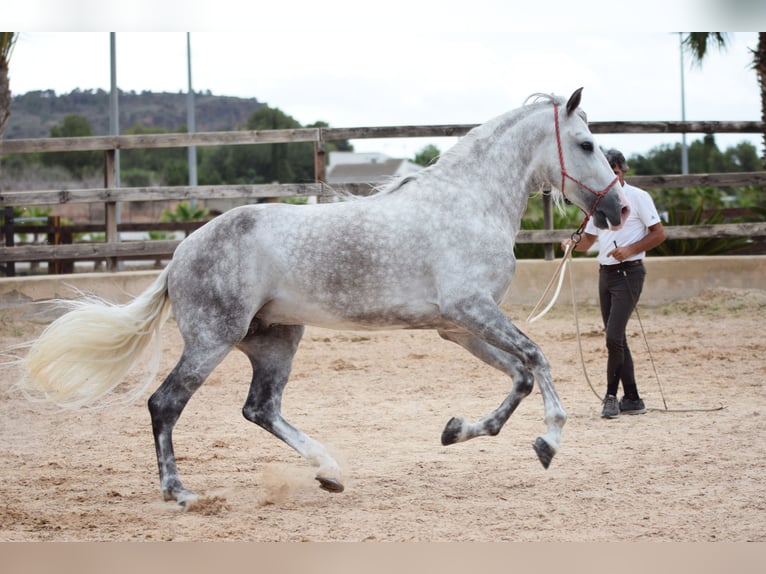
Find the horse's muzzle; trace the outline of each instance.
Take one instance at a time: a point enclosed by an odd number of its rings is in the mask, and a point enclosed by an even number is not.
[[[630,212],[630,208],[627,204],[612,206],[608,205],[599,205],[592,215],[593,222],[597,228],[615,230],[620,229],[627,219]]]

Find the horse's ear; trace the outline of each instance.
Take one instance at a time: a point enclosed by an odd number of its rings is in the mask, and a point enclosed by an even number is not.
[[[567,115],[571,115],[578,107],[581,101],[581,95],[583,87],[578,88],[580,89],[575,90],[567,103],[566,109]]]

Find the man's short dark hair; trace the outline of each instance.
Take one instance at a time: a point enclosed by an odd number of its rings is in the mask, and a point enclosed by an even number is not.
[[[621,171],[626,172],[629,170],[628,166],[624,156],[619,150],[613,148],[608,150],[605,155],[611,168],[619,167]]]

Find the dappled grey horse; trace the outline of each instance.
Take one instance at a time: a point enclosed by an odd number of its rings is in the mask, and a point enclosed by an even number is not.
[[[185,345],[179,362],[148,401],[164,498],[184,504],[196,496],[181,483],[172,445],[172,430],[189,399],[234,347],[246,354],[252,365],[252,381],[242,414],[288,444],[315,466],[320,487],[336,493],[343,490],[340,468],[322,445],[287,422],[281,415],[281,398],[306,324],[335,329],[431,329],[512,378],[512,391],[495,411],[474,423],[455,417],[448,422],[440,440],[446,445],[483,435],[496,435],[537,380],[543,397],[547,432],[533,444],[541,463],[547,468],[558,449],[566,414],[553,385],[549,364],[540,349],[507,318],[498,306],[508,292],[515,269],[514,243],[530,191],[547,180],[600,227],[621,225],[627,211],[618,182],[588,129],[578,90],[568,100],[538,93],[529,98],[533,101],[477,127],[427,169],[394,182],[370,197],[328,204],[297,206],[282,204],[244,206],[229,211],[200,228],[179,245],[171,262],[146,291],[124,306],[91,299],[72,302],[73,309],[52,323],[32,346],[26,358],[26,390],[64,406],[76,407],[104,399],[124,378],[143,350],[157,347],[160,328],[171,307]]]

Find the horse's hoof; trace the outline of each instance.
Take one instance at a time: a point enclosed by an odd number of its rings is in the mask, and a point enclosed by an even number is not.
[[[199,499],[198,495],[191,491],[183,490],[184,491],[175,493],[174,497],[179,507],[186,510],[195,503]]]
[[[542,437],[538,437],[534,443],[533,447],[540,461],[546,470],[549,466],[555,453],[553,449]]]
[[[317,476],[316,479],[320,484],[320,488],[329,492],[335,493],[339,493],[344,491],[344,485],[337,480],[325,477]]]
[[[441,444],[445,446],[459,442],[461,436],[463,425],[463,419],[453,417],[449,420],[444,429],[441,436]]]

